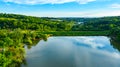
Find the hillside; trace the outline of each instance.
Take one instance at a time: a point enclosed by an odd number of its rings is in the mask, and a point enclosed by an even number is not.
[[[0,29],[14,29],[18,28],[23,29],[33,30],[48,31],[61,31],[65,30],[66,31],[71,29],[74,23],[75,22],[63,21],[58,21],[58,19],[54,20],[51,19],[46,17],[41,18],[39,17],[35,17],[22,15],[12,14],[6,14],[0,13]]]

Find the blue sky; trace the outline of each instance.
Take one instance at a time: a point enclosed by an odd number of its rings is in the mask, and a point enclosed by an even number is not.
[[[111,16],[120,16],[120,0],[0,0],[0,13],[8,13],[21,14],[34,16],[45,17],[94,17]]]

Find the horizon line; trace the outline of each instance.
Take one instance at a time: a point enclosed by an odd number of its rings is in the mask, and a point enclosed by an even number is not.
[[[85,16],[87,17],[83,16],[40,16],[30,15],[18,13],[3,13],[1,12],[0,14],[13,14],[18,15],[29,16],[33,17],[46,18],[97,18],[110,17],[119,17],[120,15],[116,15],[106,16],[108,15],[104,16]]]

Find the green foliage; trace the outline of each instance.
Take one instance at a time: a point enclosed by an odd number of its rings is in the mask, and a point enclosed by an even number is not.
[[[55,32],[41,32],[44,34],[49,34],[55,36],[108,36],[109,35],[109,31],[63,31],[59,32],[61,31],[57,31]]]
[[[22,64],[25,59],[24,60],[25,54],[24,56],[25,52],[25,48],[24,50],[25,43],[27,47],[30,48],[31,48],[31,45],[32,47],[34,43],[35,44],[39,41],[35,42],[33,42],[37,40],[35,39],[42,39],[46,41],[47,40],[47,36],[49,35],[37,33],[36,31],[23,30],[19,29],[15,29],[13,30],[0,30],[0,38],[1,36],[0,41],[0,67],[21,67],[20,65]]]
[[[61,31],[66,30],[71,30],[72,26],[73,26],[74,22],[63,21],[59,21],[59,19],[54,19],[53,21],[53,18],[45,18],[35,17],[22,15],[10,14],[6,14],[0,13],[0,29],[14,29],[19,28],[25,30],[27,29],[28,31],[28,29],[31,30],[47,31],[57,31],[55,30],[59,31],[63,30]]]
[[[0,59],[1,57],[0,62],[0,66],[5,67],[20,67],[19,64],[23,62],[24,58],[24,53],[25,53],[24,49],[22,45],[18,46],[20,47],[16,46],[18,47],[4,47],[4,49],[6,49],[4,52],[0,53]]]
[[[113,29],[115,27],[119,27],[120,25],[120,16],[117,16],[113,17],[107,17],[93,18],[67,18],[63,20],[66,20],[73,21],[77,23],[73,26],[72,30],[75,31],[104,31]]]

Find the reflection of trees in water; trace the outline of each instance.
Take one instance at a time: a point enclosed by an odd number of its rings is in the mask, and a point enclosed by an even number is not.
[[[25,43],[28,49],[31,49],[32,46],[36,46],[39,41],[42,40],[47,41],[47,37],[43,38],[45,39],[39,39],[31,40],[31,43],[27,42],[28,43]]]
[[[36,46],[37,44],[40,40],[33,40],[32,43],[25,43],[25,44],[29,50],[30,49],[31,49],[32,46]]]
[[[111,37],[110,41],[112,46],[114,47],[112,48],[118,49],[116,50],[120,51],[120,42],[117,38]]]
[[[0,66],[5,67],[21,67],[21,64],[26,65],[27,65],[27,63],[25,59],[25,53],[26,55],[25,50],[25,49],[23,44],[20,45],[8,47],[4,47],[5,50],[0,52]],[[30,45],[29,43],[27,44],[26,45],[29,50],[32,46],[36,46],[39,41],[40,40],[32,40],[32,42]]]

